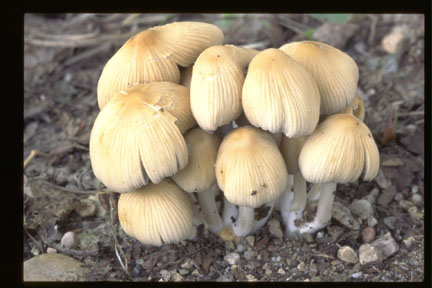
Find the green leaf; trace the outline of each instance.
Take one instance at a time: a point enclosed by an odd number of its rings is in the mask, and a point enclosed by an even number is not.
[[[312,29],[309,29],[303,32],[303,36],[308,40],[313,40],[314,29],[310,28]]]
[[[351,15],[352,14],[312,14],[310,15],[320,20],[330,21],[336,23],[343,23],[347,22],[347,21]]]

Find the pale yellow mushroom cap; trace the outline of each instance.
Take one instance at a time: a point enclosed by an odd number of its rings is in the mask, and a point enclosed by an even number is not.
[[[192,206],[186,193],[179,188],[175,183],[168,179],[165,179],[158,184],[151,184],[128,193],[121,193],[118,204],[118,213],[120,225],[126,234],[148,245],[160,246],[166,243],[178,242],[188,238],[191,233],[193,224]]]
[[[236,205],[249,206],[255,208],[272,201],[276,200],[283,192],[287,184],[288,175],[286,165],[273,137],[267,132],[251,126],[245,126],[237,128],[229,133],[223,140],[219,148],[215,169],[218,184],[228,201]]]
[[[321,42],[313,41],[301,41],[286,44],[279,48],[281,50],[301,64],[306,70],[310,72],[318,87],[321,98],[321,114],[327,115],[341,112],[344,109],[353,101],[357,88],[359,73],[358,67],[354,60],[347,54],[336,48]]]
[[[192,76],[190,85],[191,93],[191,106],[192,112],[199,126],[206,131],[214,131],[219,127],[229,123],[241,115],[242,110],[241,99],[241,95],[244,79],[244,70],[246,66],[252,58],[258,52],[254,50],[230,45],[226,45],[222,46],[218,45],[207,48],[198,57],[193,67]]]
[[[274,133],[281,132],[288,137],[296,137],[312,133],[317,124],[319,119],[320,99],[318,89],[311,75],[299,64],[279,49],[269,48],[257,54],[250,63],[243,87],[242,94],[242,103],[244,112],[247,118],[252,125]]]
[[[208,190],[216,181],[215,169],[214,167],[219,146],[221,139],[218,133],[210,134],[206,133],[201,128],[197,127],[185,133],[185,140],[189,148],[189,157],[187,166],[183,169],[177,172],[172,178],[176,183],[180,187],[187,192],[200,192]]]
[[[375,178],[379,170],[379,152],[370,130],[362,121],[350,114],[335,114],[326,118],[306,140],[300,153],[299,160],[299,167],[306,181],[313,183],[350,183],[356,181],[361,175],[364,181],[369,181]]]
[[[184,67],[191,66],[200,53],[206,48],[215,45],[221,44],[223,40],[223,34],[222,30],[213,24],[197,22],[177,22],[159,26],[153,27],[136,34],[129,39],[108,61],[104,67],[98,82],[97,93],[99,108],[103,109],[108,102],[115,94],[115,93],[132,85],[160,81],[166,81],[179,83],[180,79],[179,65]]]
[[[188,158],[187,146],[181,131],[177,125],[177,117],[182,118],[180,109],[175,109],[178,105],[175,93],[176,88],[180,88],[180,95],[186,88],[175,83],[163,82],[164,83],[154,82],[149,84],[133,86],[118,93],[98,115],[94,123],[90,137],[90,159],[95,176],[110,189],[117,192],[128,192],[147,184],[149,178],[154,183],[160,182],[163,178],[171,176],[186,166]]]

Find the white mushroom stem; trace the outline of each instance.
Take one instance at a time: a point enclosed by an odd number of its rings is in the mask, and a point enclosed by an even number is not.
[[[312,186],[307,195],[307,201],[311,202],[319,200],[320,195],[322,187],[322,184],[312,184]]]
[[[311,222],[304,223],[300,229],[300,233],[313,233],[327,226],[331,218],[332,214],[332,208],[335,196],[334,193],[336,189],[336,183],[326,183],[322,185],[322,189],[320,194],[316,216],[315,216],[313,221]]]
[[[198,193],[198,200],[201,208],[201,212],[203,216],[204,221],[210,231],[217,234],[224,226],[224,224],[217,208],[215,197],[219,189],[219,188],[216,182],[210,189]]]
[[[238,217],[238,211],[237,207],[226,199],[225,195],[223,198],[224,202],[224,206],[222,214],[222,218],[225,225],[228,226],[232,226],[235,222]]]
[[[293,177],[294,185],[293,189],[294,195],[294,197],[291,204],[291,211],[303,210],[306,204],[307,196],[307,185],[305,180],[303,176],[300,171],[299,169],[294,175]]]
[[[253,230],[254,226],[254,208],[246,206],[239,206],[239,212],[237,220],[232,226],[234,234],[239,237],[242,237],[247,235]]]
[[[302,218],[302,214],[303,210],[292,211],[292,204],[294,196],[293,187],[293,176],[289,174],[287,188],[277,202],[280,202],[280,210],[283,221],[285,228],[285,235],[289,236],[299,232],[299,228],[295,220]]]
[[[257,221],[254,218],[254,225],[251,232],[249,233],[254,233],[261,228],[267,223],[268,219],[272,213],[272,212],[274,208],[276,200],[266,204],[265,206],[269,207],[269,210],[266,215]]]

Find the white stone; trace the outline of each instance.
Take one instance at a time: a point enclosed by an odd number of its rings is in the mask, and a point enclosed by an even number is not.
[[[359,248],[359,261],[361,265],[363,265],[371,263],[376,263],[378,264],[382,262],[382,253],[380,250],[368,243],[364,243],[366,244],[362,244]]]
[[[358,261],[358,257],[356,252],[349,246],[344,246],[340,248],[337,253],[337,257],[341,260],[345,262],[352,263],[357,263]]]
[[[69,249],[76,248],[79,244],[79,240],[75,233],[71,231],[69,231],[64,234],[61,240],[61,246],[62,246]]]
[[[228,262],[228,263],[232,265],[237,264],[239,263],[240,259],[240,255],[237,253],[233,252],[231,253],[230,253],[226,255],[225,254],[224,260]]]

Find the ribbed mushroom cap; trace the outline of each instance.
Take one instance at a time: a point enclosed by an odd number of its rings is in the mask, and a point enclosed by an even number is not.
[[[208,47],[221,44],[223,40],[223,34],[222,30],[213,24],[197,22],[176,22],[147,29],[133,36],[109,59],[104,68],[99,79],[97,90],[99,109],[103,109],[108,102],[115,94],[115,93],[132,85],[160,81],[166,81],[179,83],[180,79],[179,65],[184,67],[191,66],[201,52]]]
[[[244,80],[244,70],[246,66],[252,58],[258,52],[254,50],[230,45],[219,46],[208,47],[198,57],[193,67],[191,83],[191,108],[194,116],[199,126],[206,131],[214,131],[219,127],[229,123],[240,115],[242,111],[241,100],[241,93]]]
[[[206,133],[201,128],[197,127],[185,133],[185,140],[189,148],[189,157],[187,166],[183,169],[177,172],[172,178],[176,183],[180,187],[187,192],[201,192],[210,189],[216,180],[215,169],[214,167],[219,146],[221,139],[218,133],[210,134]]]
[[[219,148],[215,169],[217,181],[219,186],[224,192],[225,197],[232,203],[236,205],[249,206],[255,208],[277,199],[283,192],[287,184],[287,169],[285,163],[273,137],[267,132],[251,126],[246,126],[237,128],[229,133],[223,140]]]
[[[121,193],[118,204],[118,213],[120,225],[126,234],[136,239],[145,244],[157,246],[167,243],[178,242],[185,239],[190,235],[193,224],[192,206],[186,193],[180,189],[176,184],[165,178],[160,184],[149,184],[143,187],[128,193]]]
[[[283,157],[287,166],[288,172],[290,175],[294,175],[299,169],[298,164],[298,160],[300,152],[306,140],[306,136],[301,136],[293,138],[289,138],[283,135],[282,134],[282,138],[280,146],[280,150]]]
[[[294,137],[311,134],[319,121],[320,98],[318,89],[311,75],[300,65],[290,57],[278,49],[270,48],[257,54],[250,63],[243,87],[242,94],[242,103],[244,112],[247,118],[252,125],[274,133],[281,132],[288,137]]]
[[[365,108],[363,99],[361,98],[359,93],[356,93],[356,95],[353,101],[352,102],[342,113],[347,113],[351,114],[355,116],[362,121],[364,121],[365,115]]]
[[[361,175],[364,181],[369,181],[375,178],[379,169],[379,152],[371,132],[367,126],[357,118],[349,114],[335,114],[330,116],[317,126],[316,130],[307,138],[300,153],[299,160],[299,167],[306,181],[313,183],[350,183],[356,181]]]
[[[188,158],[187,146],[180,130],[176,124],[183,118],[181,109],[182,105],[178,105],[178,99],[182,99],[182,94],[186,88],[177,84],[166,82],[155,82],[149,84],[133,86],[117,94],[98,115],[91,132],[90,141],[90,155],[93,171],[96,177],[110,189],[117,192],[128,192],[147,184],[149,178],[154,183],[160,182],[163,178],[171,176],[186,166]],[[176,95],[176,88],[180,93]],[[185,123],[179,126],[185,127]]]
[[[338,49],[324,43],[313,41],[302,41],[298,42],[293,42],[283,45],[280,49],[290,56],[303,66],[306,70],[310,72],[316,83],[319,89],[321,100],[321,113],[326,115],[340,112],[348,106],[354,98],[357,88],[359,73],[358,67],[354,60],[347,54]]]

